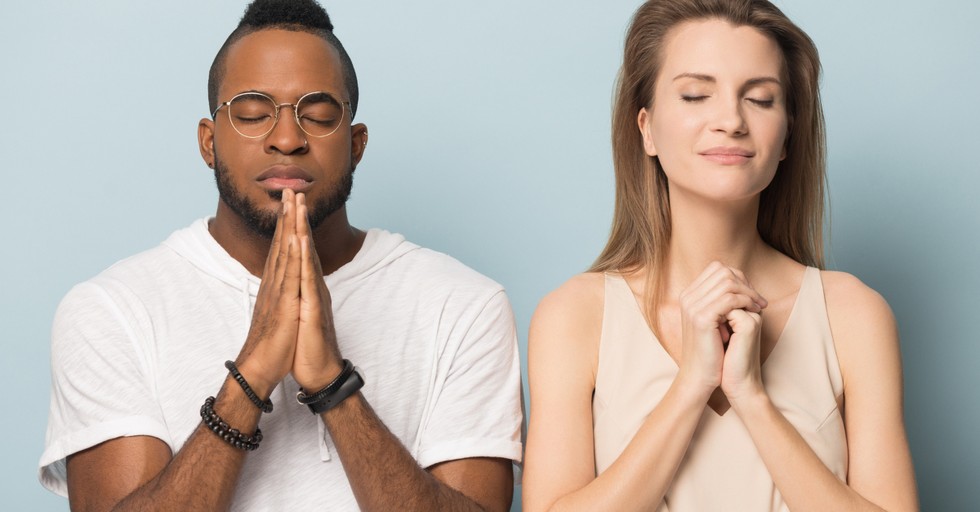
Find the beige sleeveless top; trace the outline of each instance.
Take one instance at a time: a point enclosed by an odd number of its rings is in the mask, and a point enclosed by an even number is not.
[[[772,402],[802,436],[817,455],[838,478],[845,481],[847,470],[847,449],[843,422],[837,399],[842,394],[843,384],[827,316],[820,273],[817,268],[807,268],[797,298],[785,327],[762,368],[763,382]],[[677,374],[678,367],[649,328],[629,286],[619,275],[607,274],[605,278],[605,303],[593,408],[596,474],[602,473],[618,458],[648,415],[661,400]],[[788,510],[753,442],[734,410],[730,408],[721,415],[706,405],[698,428],[658,511],[783,511]]]

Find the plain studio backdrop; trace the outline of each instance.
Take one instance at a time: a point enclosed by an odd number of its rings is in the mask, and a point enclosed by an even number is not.
[[[498,0],[494,2],[436,0],[417,2],[325,2],[339,36],[349,50],[360,78],[361,97],[357,120],[370,126],[371,140],[357,173],[349,214],[356,227],[383,227],[457,258],[505,285],[515,308],[523,355],[529,319],[540,297],[589,265],[603,245],[612,219],[613,187],[609,134],[611,100],[625,29],[638,1],[579,2]],[[53,311],[67,290],[118,260],[154,246],[174,230],[215,211],[216,195],[212,173],[200,159],[195,141],[197,120],[207,115],[206,78],[214,54],[240,17],[245,2],[132,2],[117,0],[78,2],[45,0],[3,4],[0,26],[1,182],[6,191],[0,210],[5,225],[0,262],[0,382],[4,391],[0,467],[0,510],[67,510],[67,501],[44,490],[35,478],[47,420],[50,382],[49,335]],[[817,42],[825,70],[822,87],[828,132],[831,214],[828,265],[854,273],[889,299],[900,324],[905,367],[906,417],[924,510],[968,510],[980,503],[980,442],[975,435],[980,413],[975,375],[980,351],[976,314],[980,301],[980,166],[977,151],[980,141],[980,4],[964,0],[930,2],[781,0],[776,3]]]

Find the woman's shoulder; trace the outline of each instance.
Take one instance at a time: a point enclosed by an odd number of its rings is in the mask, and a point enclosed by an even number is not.
[[[883,364],[899,364],[898,334],[895,319],[891,309],[882,295],[853,275],[838,271],[821,271],[828,319],[846,387],[849,377],[862,372],[867,373],[869,365],[876,366]]]
[[[606,275],[600,272],[587,272],[573,276],[543,298],[538,307],[539,311],[543,307],[550,309],[572,309],[589,308],[602,304],[604,297],[604,287]]]
[[[588,272],[573,276],[557,288],[546,295],[539,303],[534,315],[534,320],[543,321],[557,319],[563,322],[582,323],[589,323],[597,314],[600,321],[604,299],[604,292],[605,274],[596,272]]]
[[[821,276],[828,313],[841,319],[849,319],[855,317],[870,320],[892,320],[891,310],[883,296],[852,274],[840,271],[821,270]]]
[[[588,272],[573,276],[541,300],[532,318],[529,336],[529,345],[536,346],[558,345],[565,348],[578,347],[589,353],[597,346],[601,330],[603,313],[605,273]]]

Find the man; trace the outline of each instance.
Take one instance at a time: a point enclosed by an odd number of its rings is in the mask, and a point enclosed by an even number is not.
[[[121,262],[70,292],[56,314],[52,337],[53,383],[47,446],[40,463],[43,485],[68,496],[73,510],[351,510],[506,510],[511,503],[513,462],[521,459],[520,377],[512,312],[501,287],[444,255],[420,248],[384,230],[359,231],[349,224],[345,208],[353,173],[368,143],[367,127],[352,122],[357,106],[357,84],[352,65],[324,10],[313,1],[255,0],[217,55],[208,80],[212,119],[202,119],[197,133],[202,157],[214,170],[220,198],[216,215],[174,233],[161,246]]]

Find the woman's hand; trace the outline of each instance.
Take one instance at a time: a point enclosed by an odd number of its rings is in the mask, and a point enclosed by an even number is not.
[[[688,382],[705,395],[705,400],[723,381],[724,367],[728,364],[725,348],[730,341],[729,332],[733,336],[739,336],[739,361],[746,357],[741,351],[752,342],[744,342],[742,337],[750,334],[747,329],[751,322],[744,321],[741,315],[733,312],[759,314],[768,302],[749,285],[741,271],[713,261],[690,286],[681,293],[680,299],[682,326],[682,350],[678,380]],[[755,350],[758,355],[758,328],[754,340]],[[742,330],[736,332],[732,320],[736,321]]]
[[[762,320],[761,315],[757,312],[736,309],[729,312],[726,317],[732,332],[724,358],[721,387],[725,395],[733,405],[739,400],[760,393],[764,393],[761,375],[761,363],[760,359]]]

